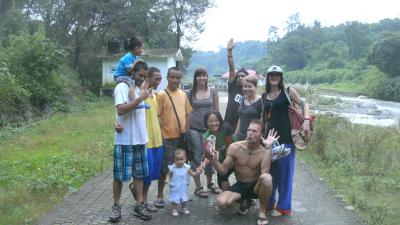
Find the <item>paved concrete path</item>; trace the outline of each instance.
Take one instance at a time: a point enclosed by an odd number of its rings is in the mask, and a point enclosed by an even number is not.
[[[297,161],[294,188],[293,205],[294,215],[277,218],[269,217],[271,225],[349,225],[364,224],[354,211],[345,210],[346,205],[335,192],[329,188],[317,177],[312,172],[304,163]],[[112,171],[109,169],[99,176],[95,177],[86,184],[77,192],[68,196],[51,212],[40,220],[37,224],[44,225],[67,224],[80,225],[111,224],[108,220],[113,201],[112,196]],[[237,224],[246,225],[255,224],[257,215],[256,207],[252,207],[248,216],[237,216],[236,211],[238,206],[223,212],[219,212],[215,206],[215,199],[216,195],[210,194],[209,199],[201,199],[193,195],[194,186],[192,181],[190,188],[191,188],[191,197],[193,201],[188,204],[192,212],[190,215],[181,215],[177,218],[170,216],[170,205],[168,202],[166,207],[153,214],[153,219],[149,221],[143,221],[137,218],[133,215],[134,201],[126,183],[124,186],[121,202],[122,206],[122,220],[117,224],[166,224],[170,225],[179,224],[191,225],[226,224]],[[154,200],[156,196],[156,182],[151,186],[149,199]],[[205,176],[202,176],[203,184],[205,184]]]
[[[346,205],[336,193],[322,182],[305,164],[297,160],[294,183],[293,204],[294,215],[275,218],[269,217],[269,224],[276,225],[359,225],[364,223],[355,212],[345,209]],[[37,224],[44,225],[67,224],[80,225],[111,224],[108,220],[113,201],[112,196],[112,170],[108,169],[99,176],[95,177],[83,186],[79,191],[68,196],[51,212],[40,219]],[[137,218],[133,215],[134,207],[134,200],[128,188],[128,183],[124,185],[121,201],[122,207],[122,220],[117,224],[148,224],[189,225],[230,224],[251,225],[256,224],[257,212],[256,208],[252,206],[248,216],[237,216],[236,213],[238,206],[222,212],[218,211],[215,206],[215,195],[211,194],[208,199],[200,199],[193,195],[194,186],[192,181],[190,188],[190,196],[193,201],[189,203],[189,207],[192,212],[190,215],[181,215],[177,218],[172,217],[170,213],[170,204],[165,208],[153,214],[153,219],[149,221],[143,221]],[[220,91],[220,111],[224,114],[226,108],[227,94]],[[153,182],[149,192],[149,201],[156,199],[156,182]],[[205,176],[202,175],[202,180],[204,186],[205,184]],[[234,177],[232,176],[231,184],[234,182]],[[167,187],[164,192],[167,194]]]

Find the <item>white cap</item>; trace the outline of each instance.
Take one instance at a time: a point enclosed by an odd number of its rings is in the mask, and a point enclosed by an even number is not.
[[[267,75],[272,72],[280,73],[283,74],[283,70],[278,66],[273,65],[273,66],[270,67],[267,71]]]

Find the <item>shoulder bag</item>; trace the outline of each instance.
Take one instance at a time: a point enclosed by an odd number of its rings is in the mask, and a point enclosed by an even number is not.
[[[304,116],[297,110],[289,96],[289,87],[286,88],[288,89],[284,89],[285,94],[290,104],[288,108],[288,113],[291,129],[291,134],[293,142],[296,148],[296,149],[303,150],[306,148],[312,136],[313,130],[313,125],[315,118],[315,116],[310,116],[310,131],[306,133],[307,132],[304,132],[302,128],[302,124],[304,123]]]
[[[193,142],[191,141],[191,137],[189,132],[188,131],[184,132],[182,132],[182,128],[180,122],[177,112],[177,111],[171,96],[167,90],[165,89],[164,89],[170,100],[175,114],[180,132],[180,135],[178,143],[178,147],[185,149],[187,154],[187,158],[189,161],[193,159],[194,158],[194,154],[195,148]]]

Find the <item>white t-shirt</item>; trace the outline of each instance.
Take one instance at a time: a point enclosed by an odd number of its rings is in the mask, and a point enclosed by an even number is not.
[[[145,109],[143,106],[144,102],[141,102],[138,106],[139,109],[135,109],[123,115],[119,115],[116,112],[116,121],[120,123],[123,127],[123,131],[120,133],[115,132],[114,145],[139,145],[148,143],[148,138],[146,126],[146,122]],[[129,86],[125,83],[121,82],[115,87],[114,92],[115,106],[123,104],[129,103]],[[135,88],[135,92],[136,96],[140,96],[141,93],[139,88]]]

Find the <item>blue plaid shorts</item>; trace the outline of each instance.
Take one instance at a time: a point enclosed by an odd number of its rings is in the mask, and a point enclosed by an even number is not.
[[[147,151],[145,145],[114,145],[114,166],[113,170],[114,174],[114,180],[123,182],[126,181],[130,181],[132,177],[135,179],[142,179],[148,176],[149,173],[147,155]]]

